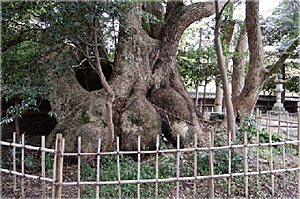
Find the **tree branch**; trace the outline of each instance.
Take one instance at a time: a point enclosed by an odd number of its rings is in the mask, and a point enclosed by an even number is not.
[[[228,0],[223,7],[219,13],[219,16],[221,16],[226,7],[230,2],[232,0]]]
[[[267,67],[268,72],[267,75],[267,76],[271,76],[273,74],[280,68],[287,58],[289,58],[291,54],[291,52],[293,52],[299,44],[299,38],[297,38],[287,49],[281,56],[276,63],[272,66]]]
[[[106,80],[106,79],[102,70],[98,46],[98,42],[97,37],[98,37],[97,30],[97,20],[98,19],[94,18],[94,51],[96,59],[95,68],[96,66],[96,71],[100,79],[101,83],[107,92],[108,96],[107,97],[106,105],[106,109],[107,129],[108,127],[107,134],[107,139],[103,151],[106,152],[108,151],[114,140],[114,130],[113,117],[113,113],[112,106],[115,99],[115,95],[113,90]]]

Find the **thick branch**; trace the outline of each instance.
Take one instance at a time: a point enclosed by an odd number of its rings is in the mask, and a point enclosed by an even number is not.
[[[183,33],[189,25],[196,21],[206,17],[208,17],[214,14],[214,2],[210,1],[204,1],[206,2],[201,2],[189,5],[185,5],[181,3],[170,3],[169,7],[166,14],[165,21],[165,25],[161,38],[166,38],[166,42],[170,44],[171,45],[175,45],[177,51],[177,45]]]
[[[237,54],[233,56],[232,61],[233,59],[233,64],[232,83],[232,95],[233,103],[238,97],[238,96],[242,90],[244,85],[245,77],[245,58],[244,53],[246,49],[246,27],[244,25],[240,31],[240,33],[235,51]]]
[[[279,59],[274,65],[267,68],[269,72],[268,72],[267,76],[270,76],[276,72],[282,65],[288,57],[290,57],[291,54],[296,48],[299,44],[299,39],[297,38],[287,49],[281,56]]]

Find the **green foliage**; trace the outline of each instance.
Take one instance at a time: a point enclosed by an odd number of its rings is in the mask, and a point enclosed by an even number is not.
[[[229,172],[229,154],[228,149],[224,149],[220,150],[215,150],[214,153],[214,174],[218,175],[221,174],[228,174]],[[200,173],[200,175],[209,175],[209,152],[207,151],[201,151],[197,156],[197,166],[198,170]],[[241,152],[237,151],[232,151],[231,160],[231,164],[235,166],[231,168],[231,173],[243,172],[244,168],[244,164],[240,163],[243,162],[243,155]]]
[[[285,84],[285,88],[291,92],[299,93],[300,92],[299,88],[300,90],[300,76],[294,76],[290,78],[290,80],[289,78]]]
[[[100,181],[113,181],[118,180],[117,156],[105,156],[101,163],[100,174]],[[120,159],[120,172],[122,180],[137,180],[137,163],[129,156],[125,156]],[[163,157],[159,166],[159,178],[165,178],[174,177],[176,174],[176,169],[172,163],[175,159],[174,155],[167,157]],[[96,169],[91,167],[88,163],[81,163],[81,175],[84,180],[92,181],[96,181]],[[118,197],[118,186],[114,185],[101,185],[99,194],[101,198]],[[141,163],[141,174],[140,179],[155,179],[155,165],[151,163]],[[122,187],[122,197],[136,197],[137,189],[137,185],[133,184],[123,184]],[[152,197],[155,189],[155,183],[149,184],[141,184],[141,197]],[[174,183],[160,183],[160,191],[163,196],[176,184]],[[85,194],[82,195],[82,197],[87,197],[91,198],[95,197],[95,192],[94,187],[90,186],[85,189]]]
[[[181,54],[178,55],[177,58],[181,75],[185,84],[188,88],[195,88],[198,82],[202,83],[200,82],[208,83],[214,79],[218,77],[219,73],[215,51],[213,46],[206,46],[196,50],[181,51]]]
[[[284,51],[299,37],[299,9],[300,9],[298,1],[285,0],[280,3],[278,7],[274,9],[272,15],[262,19],[261,22],[262,31],[263,39],[265,46],[271,47],[269,51],[264,51],[267,53],[266,60],[267,65],[274,65],[274,60],[278,60],[278,57],[281,56]],[[299,67],[297,63],[290,62],[292,63],[285,63],[285,78],[289,79],[286,85],[286,89],[291,92],[295,92],[299,91],[299,79],[297,72]],[[264,85],[264,90],[272,92],[275,87],[274,81],[274,77]],[[291,59],[299,59],[299,48],[297,48],[290,56]],[[278,70],[277,73],[281,73]]]
[[[14,106],[9,107],[6,113],[6,117],[2,119],[2,123],[8,123],[12,121],[16,116],[21,116],[26,112],[30,110],[38,111],[39,100],[49,100],[49,92],[54,89],[47,87],[43,78],[43,74],[40,72],[40,68],[37,61],[40,54],[41,49],[41,45],[38,43],[30,41],[25,41],[10,48],[2,53],[2,64],[1,95],[5,100],[6,102],[10,101],[14,99],[19,99],[20,103]]]
[[[299,28],[299,3],[296,1],[285,0],[280,3],[278,7],[274,9],[272,15],[263,20],[261,24],[262,28],[262,32],[264,36],[264,40],[267,45],[274,45],[275,42],[281,42],[281,46],[278,46],[280,50],[280,48],[285,48],[285,44],[289,43],[289,40],[293,39],[299,35],[298,26]]]
[[[39,100],[50,100],[49,94],[52,90],[54,93],[56,88],[50,88],[46,85],[45,80],[49,81],[50,75],[59,75],[67,71],[72,65],[77,67],[78,63],[77,57],[71,54],[65,46],[72,46],[72,53],[74,53],[74,49],[80,49],[89,56],[95,56],[89,45],[94,45],[94,37],[90,36],[94,33],[95,20],[99,27],[98,35],[99,47],[104,46],[108,48],[110,54],[114,52],[114,48],[116,36],[116,27],[122,25],[117,21],[122,19],[123,13],[126,3],[122,1],[78,2],[57,2],[35,1],[22,1],[20,2],[2,2],[2,15],[1,38],[2,56],[1,63],[2,67],[1,90],[1,95],[7,102],[16,99],[20,100],[19,105],[12,106],[8,109],[4,118],[1,118],[1,124],[6,124],[12,122],[15,117],[20,117],[26,112],[30,110],[38,111]],[[59,64],[54,62],[51,58],[53,52],[62,57]],[[49,114],[55,116],[51,111]]]
[[[219,120],[223,120],[225,117],[226,116],[222,113],[212,113],[210,116],[210,121]]]
[[[46,153],[45,156],[45,169],[47,170],[51,170],[53,169],[54,159],[54,154],[50,153]]]
[[[256,126],[256,120],[253,118],[246,118],[244,122],[237,132],[237,140],[239,143],[243,143],[244,141],[244,132],[247,132],[247,137],[249,141],[253,140],[254,139],[259,135],[259,143],[268,143],[270,139],[270,133],[265,129],[259,130]],[[272,134],[271,137],[272,142],[281,142],[282,140],[281,136],[277,133],[271,133]]]

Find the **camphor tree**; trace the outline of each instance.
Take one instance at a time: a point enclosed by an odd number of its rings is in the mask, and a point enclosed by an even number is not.
[[[196,112],[193,101],[184,87],[178,68],[176,58],[178,43],[185,29],[193,22],[214,14],[214,2],[207,1],[186,5],[181,1],[169,1],[164,5],[159,1],[150,2],[112,1],[98,2],[22,2],[25,6],[19,6],[18,9],[26,9],[30,14],[28,19],[21,18],[15,20],[19,27],[13,34],[18,35],[5,45],[2,49],[10,49],[12,44],[17,44],[26,40],[36,40],[42,47],[42,52],[38,64],[45,77],[47,86],[55,88],[50,93],[52,110],[56,113],[57,125],[48,138],[50,144],[56,133],[62,133],[66,138],[66,150],[71,152],[75,150],[77,136],[81,136],[83,143],[83,151],[90,151],[96,143],[96,138],[101,138],[106,145],[105,150],[111,145],[115,135],[120,136],[122,150],[132,150],[137,148],[137,135],[141,135],[143,143],[151,148],[155,147],[155,136],[162,133],[172,140],[178,132],[184,140],[195,132],[199,132],[203,144],[206,136],[201,132],[200,115]],[[88,89],[100,83],[90,76],[83,78],[83,83],[79,84],[78,71],[92,68],[101,81],[101,85],[93,90]],[[5,2],[1,6],[17,6],[18,2]],[[30,22],[30,16],[35,25],[39,28],[26,27]],[[34,10],[41,3],[45,5],[41,5],[40,13]],[[105,71],[112,70],[112,73],[104,78]],[[11,19],[12,15],[8,14],[4,16]],[[84,73],[80,74],[92,74],[93,72]],[[26,32],[21,32],[26,28],[28,28]],[[112,43],[113,47],[109,48]]]

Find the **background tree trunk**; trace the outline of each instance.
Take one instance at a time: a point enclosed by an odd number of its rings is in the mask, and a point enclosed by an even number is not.
[[[232,137],[232,139],[235,139],[235,120],[233,108],[230,91],[229,90],[229,85],[225,57],[223,53],[223,51],[220,36],[220,30],[221,16],[222,12],[219,13],[219,4],[218,0],[215,1],[216,18],[215,29],[214,33],[215,37],[215,41],[216,51],[218,59],[218,64],[222,80],[226,109],[227,122],[227,126],[228,130]]]
[[[242,121],[244,117],[251,117],[260,92],[264,83],[265,83],[267,71],[264,67],[263,56],[263,48],[261,32],[259,22],[259,1],[254,1],[246,0],[246,25],[248,37],[248,42],[250,54],[250,63],[249,61],[250,67],[247,76],[245,80],[245,84],[239,96],[235,102],[235,107],[237,116],[240,117],[239,120]]]
[[[223,95],[223,91],[220,85],[220,83],[216,82],[216,93],[214,105],[214,112],[218,112],[221,113],[222,111],[222,107]]]

